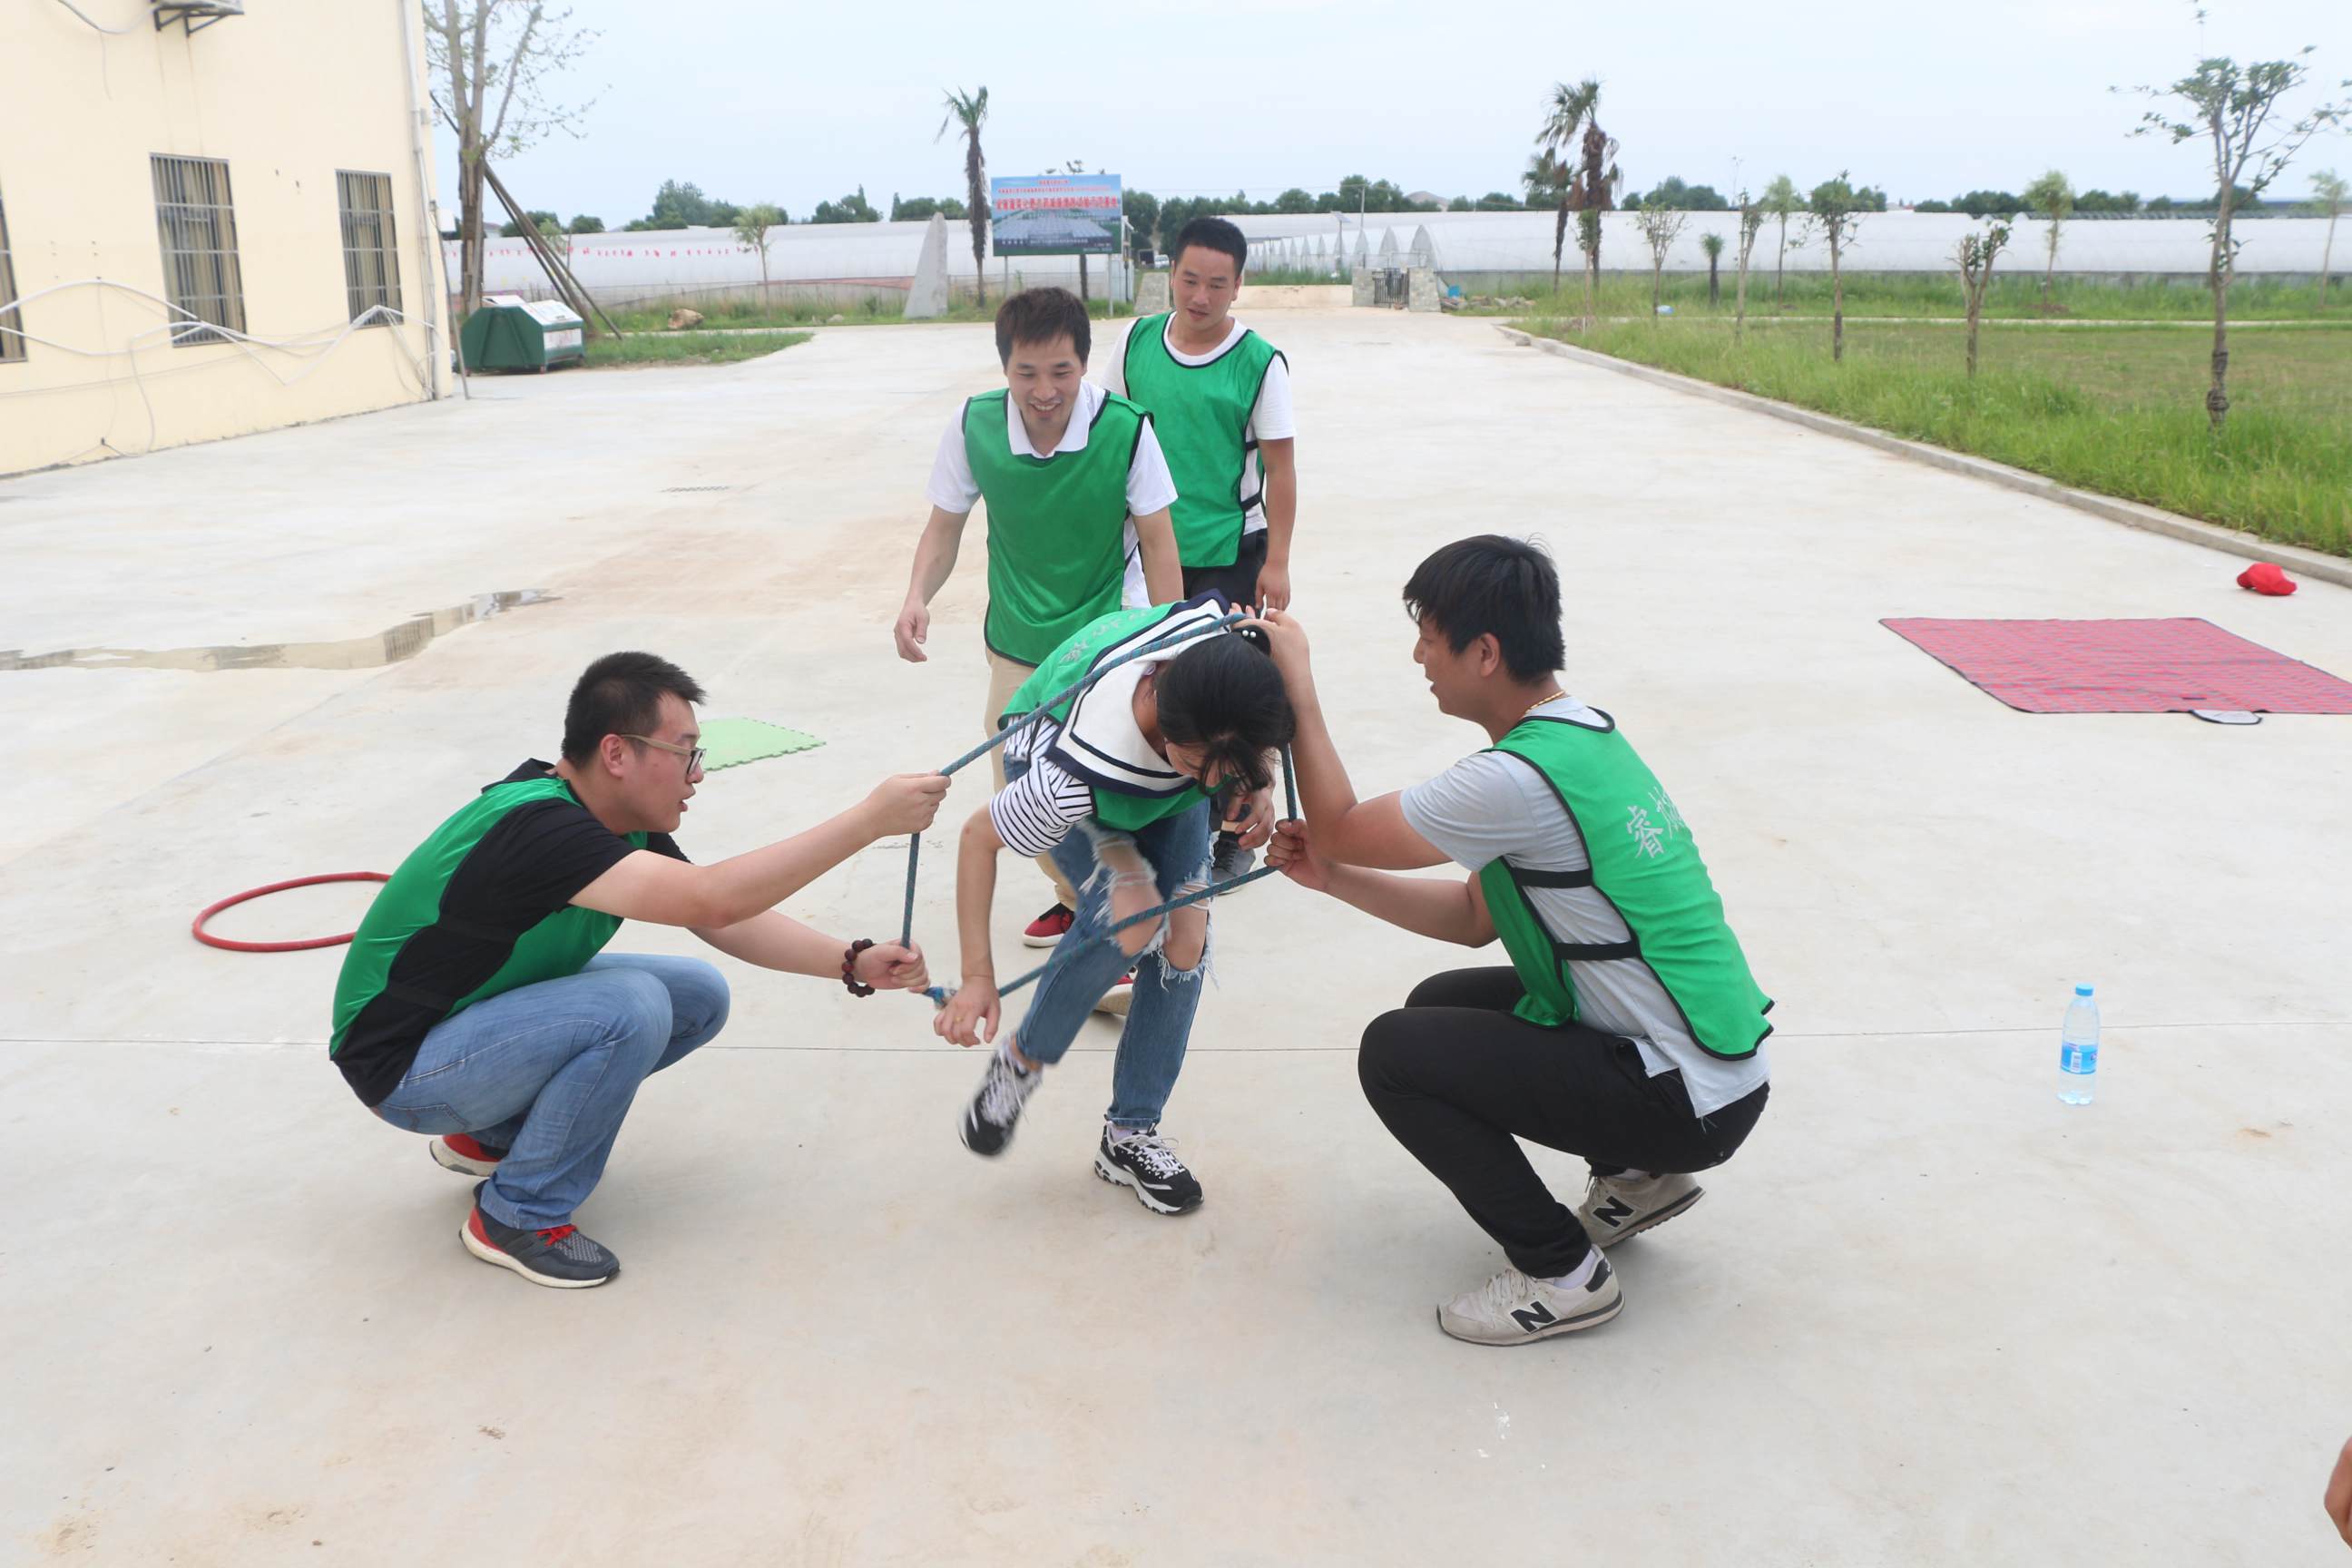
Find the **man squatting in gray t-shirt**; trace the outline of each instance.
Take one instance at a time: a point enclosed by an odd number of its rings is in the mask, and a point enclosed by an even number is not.
[[[1683,817],[1607,715],[1563,693],[1559,584],[1549,556],[1525,542],[1484,535],[1443,547],[1417,568],[1402,595],[1420,629],[1414,651],[1442,712],[1479,724],[1496,744],[1415,787],[1358,802],[1318,706],[1303,629],[1283,612],[1263,620],[1298,720],[1294,762],[1306,820],[1283,823],[1268,856],[1294,879],[1409,931],[1475,948],[1501,939],[1513,963],[1436,974],[1365,1029],[1359,1058],[1362,1087],[1381,1121],[1504,1249],[1511,1267],[1438,1309],[1444,1331],[1478,1343],[1515,1343],[1597,1325],[1622,1310],[1620,1285],[1598,1248],[1684,1213],[1703,1193],[1687,1173],[1727,1161],[1757,1121],[1769,1095],[1764,994],[1756,987]],[[1583,1205],[1573,1213],[1551,1195],[1517,1143],[1520,1138],[1587,1157],[1592,1175]],[[1389,874],[1450,861],[1474,872],[1465,882]]]

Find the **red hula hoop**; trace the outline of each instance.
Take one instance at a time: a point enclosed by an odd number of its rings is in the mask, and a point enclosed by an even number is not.
[[[351,942],[354,931],[300,941],[262,942],[231,940],[208,933],[205,928],[209,919],[230,907],[270,894],[311,885],[355,881],[388,882],[389,875],[368,870],[311,876],[277,882],[240,892],[207,906],[193,920],[191,932],[197,941],[212,947],[240,952],[282,952],[326,947]]]

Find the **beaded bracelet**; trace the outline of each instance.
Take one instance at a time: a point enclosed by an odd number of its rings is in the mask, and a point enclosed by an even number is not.
[[[859,939],[845,950],[842,968],[843,983],[852,995],[861,997],[870,996],[876,994],[876,987],[859,983],[856,978],[855,970],[856,962],[861,953],[876,945],[872,939]]]

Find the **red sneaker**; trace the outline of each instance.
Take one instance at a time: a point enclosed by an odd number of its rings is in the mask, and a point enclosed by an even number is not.
[[[436,1137],[428,1147],[436,1163],[448,1170],[478,1177],[486,1177],[493,1173],[507,1152],[488,1148],[469,1135],[459,1133]]]
[[[1070,931],[1075,919],[1075,910],[1057,900],[1053,906],[1035,919],[1024,929],[1022,939],[1025,946],[1033,948],[1052,948]]]
[[[1125,1016],[1129,1012],[1132,1002],[1134,973],[1129,972],[1119,978],[1109,991],[1095,1003],[1092,1010],[1116,1016]]]

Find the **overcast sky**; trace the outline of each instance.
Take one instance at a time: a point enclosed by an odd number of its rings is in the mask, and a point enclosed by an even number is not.
[[[820,201],[859,186],[886,212],[891,195],[962,195],[961,147],[935,141],[944,88],[990,89],[984,145],[992,174],[1038,174],[1073,158],[1160,195],[1329,190],[1352,172],[1444,196],[1514,188],[1551,82],[1594,74],[1602,80],[1601,117],[1637,189],[1675,174],[1725,190],[1786,172],[1805,186],[1844,169],[1899,200],[1945,197],[1979,186],[2015,190],[2053,164],[2083,186],[2187,196],[2213,188],[2202,147],[2127,138],[2141,105],[2107,89],[2185,76],[2203,51],[2271,59],[2315,44],[2315,78],[2326,84],[2352,76],[2352,5],[2344,0],[2213,0],[2201,37],[2190,5],[2169,0],[1974,0],[1899,6],[1821,0],[1682,0],[1662,5],[1355,0],[1182,0],[1164,5],[969,4],[969,0],[576,0],[575,21],[600,33],[556,96],[594,101],[573,124],[501,166],[509,186],[528,206],[622,221],[645,215],[662,179],[691,180],[715,198],[780,203],[798,222]],[[2303,195],[2309,168],[2352,169],[2352,142],[2339,136],[2309,151],[2277,194]],[[443,206],[455,221],[454,154],[442,135]]]

